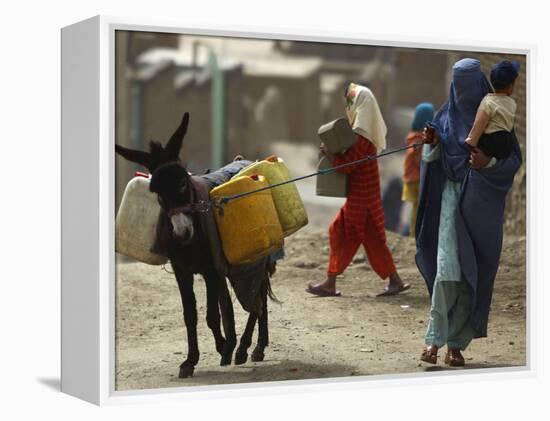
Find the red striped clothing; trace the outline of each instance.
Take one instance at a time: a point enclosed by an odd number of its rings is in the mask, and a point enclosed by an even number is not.
[[[329,266],[327,271],[328,275],[337,275],[344,272],[362,243],[364,247],[370,264],[373,269],[383,280],[396,271],[393,259],[386,243],[385,224],[380,192],[380,184],[377,160],[372,160],[340,169],[337,171],[348,174],[348,193],[346,202],[340,210],[331,224],[329,231],[330,239],[330,253]],[[357,135],[357,142],[343,154],[336,154],[332,162],[333,166],[351,162],[369,156],[376,156],[376,147],[364,137]]]

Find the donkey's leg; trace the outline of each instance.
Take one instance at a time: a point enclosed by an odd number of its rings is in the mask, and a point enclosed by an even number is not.
[[[252,341],[252,337],[255,325],[258,318],[257,313],[250,313],[247,322],[246,327],[241,337],[240,343],[235,354],[235,365],[244,364],[247,360],[248,356],[247,351],[250,346]]]
[[[187,332],[188,346],[188,350],[187,359],[180,365],[179,378],[186,378],[193,375],[194,369],[199,360],[199,350],[197,336],[197,312],[195,295],[193,289],[193,274],[183,274],[177,270],[177,263],[174,267],[177,281],[180,292],[183,308],[183,314]]]
[[[258,342],[251,356],[251,360],[255,362],[259,362],[264,360],[264,349],[268,346],[269,342],[268,323],[268,306],[267,291],[267,287],[264,289],[262,289],[262,311],[258,323]]]
[[[237,343],[233,307],[231,299],[225,278],[220,278],[218,283],[219,289],[219,300],[223,327],[225,335],[225,344],[222,351],[222,357],[220,365],[231,365],[232,355]]]
[[[219,354],[223,356],[223,352],[225,344],[225,340],[221,332],[219,306],[219,281],[217,277],[210,274],[206,274],[204,275],[207,297],[207,312],[206,319],[208,327],[210,328],[214,336],[216,349]]]

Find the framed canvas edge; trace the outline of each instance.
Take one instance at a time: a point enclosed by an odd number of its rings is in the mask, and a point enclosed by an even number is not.
[[[128,18],[99,15],[100,25],[100,99],[99,196],[100,328],[100,404],[120,404],[157,401],[170,401],[190,398],[195,399],[235,396],[253,396],[266,393],[279,394],[377,387],[408,386],[471,381],[474,375],[477,380],[494,380],[532,377],[536,375],[535,339],[532,335],[536,325],[533,295],[536,291],[534,283],[530,280],[533,257],[530,252],[533,241],[531,228],[536,218],[532,194],[532,160],[534,143],[532,137],[532,110],[535,76],[536,45],[527,43],[501,45],[493,41],[465,41],[447,39],[437,40],[420,37],[380,37],[370,34],[335,31],[320,31],[278,27],[260,28],[256,26],[183,22],[143,18]],[[526,54],[527,68],[526,119],[527,123],[526,143],[529,165],[527,169],[527,293],[526,366],[480,369],[473,371],[453,372],[449,378],[449,372],[437,373],[409,373],[323,379],[249,383],[123,391],[115,391],[115,270],[114,237],[114,136],[115,130],[114,103],[114,34],[116,30],[124,30],[254,38],[375,45],[394,47],[520,54]]]

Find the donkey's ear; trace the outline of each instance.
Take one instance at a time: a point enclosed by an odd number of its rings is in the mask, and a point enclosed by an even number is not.
[[[182,120],[179,126],[171,137],[167,143],[165,147],[164,156],[167,160],[177,160],[179,155],[180,150],[182,145],[183,139],[187,131],[188,126],[189,122],[189,113],[185,112],[183,116]]]
[[[115,145],[115,151],[120,155],[129,161],[137,163],[149,169],[151,161],[151,154],[143,151],[129,149],[116,144]]]

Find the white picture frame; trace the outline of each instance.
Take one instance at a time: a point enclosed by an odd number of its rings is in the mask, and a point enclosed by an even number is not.
[[[62,29],[62,299],[62,366],[61,391],[99,405],[131,402],[228,396],[234,393],[259,394],[269,391],[283,393],[377,386],[380,380],[387,384],[426,384],[447,373],[423,373],[323,380],[312,380],[234,385],[224,385],[117,392],[114,387],[114,327],[115,267],[114,240],[114,136],[115,128],[114,105],[114,33],[117,29],[202,35],[231,36],[374,45],[525,54],[527,58],[528,81],[533,68],[534,46],[518,45],[510,47],[490,46],[474,43],[464,45],[423,40],[364,38],[353,33],[316,33],[308,31],[287,31],[267,28],[264,33],[230,25],[204,27],[173,22],[97,16]],[[453,375],[457,381],[466,381],[481,372],[487,378],[507,378],[531,376],[534,372],[531,339],[531,315],[535,311],[529,274],[529,251],[527,261],[527,367],[495,369],[482,369]],[[527,119],[527,144],[530,137],[529,105]],[[527,100],[529,104],[531,85],[527,84]],[[532,153],[528,148],[527,161]]]

